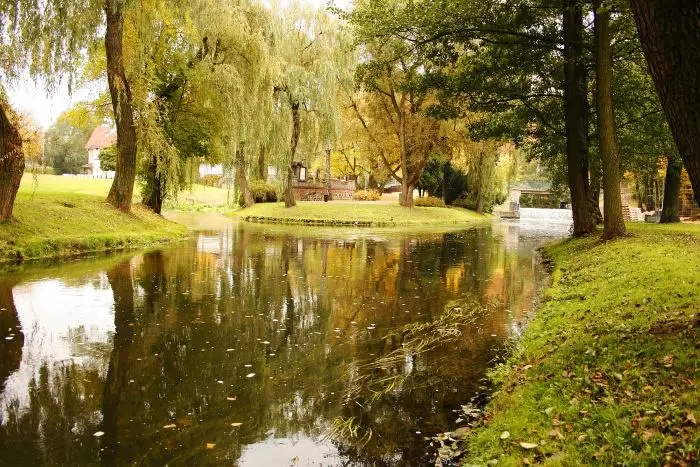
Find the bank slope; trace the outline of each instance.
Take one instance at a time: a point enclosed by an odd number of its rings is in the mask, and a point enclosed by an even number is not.
[[[103,197],[70,193],[28,193],[19,191],[15,205],[14,214],[17,221],[7,224],[0,224],[0,262],[19,261],[27,259],[68,256],[80,253],[142,247],[182,237],[187,232],[185,227],[167,220],[153,213],[143,206],[135,204],[131,214],[125,214],[105,202]]]
[[[282,203],[260,203],[229,215],[253,222],[292,224],[325,225],[391,226],[412,225],[453,225],[488,221],[491,216],[481,215],[469,210],[458,208],[418,207],[408,208],[402,207],[397,204],[383,204],[368,202],[352,202],[334,201],[329,203],[319,202],[300,202],[297,206],[286,209]]]
[[[554,265],[553,284],[508,363],[495,371],[492,377],[500,387],[487,409],[485,426],[475,429],[466,443],[465,464],[521,465],[525,462],[558,465],[618,464],[625,465],[695,465],[700,447],[700,436],[697,424],[700,414],[698,330],[700,311],[700,226],[661,226],[644,225],[632,227],[633,237],[603,244],[596,238],[569,240],[546,248]]]

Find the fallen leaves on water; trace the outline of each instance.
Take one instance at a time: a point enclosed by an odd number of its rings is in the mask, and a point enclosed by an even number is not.
[[[521,442],[519,444],[522,448],[530,450],[538,447],[538,444],[535,443]]]

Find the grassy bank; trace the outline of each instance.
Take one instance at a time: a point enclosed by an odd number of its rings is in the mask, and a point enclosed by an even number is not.
[[[554,263],[553,284],[509,361],[494,372],[493,377],[500,387],[487,409],[485,425],[476,429],[468,438],[466,464],[521,465],[525,462],[564,465],[614,464],[629,465],[695,464],[700,447],[700,432],[696,423],[700,416],[698,329],[700,312],[700,225],[660,226],[654,225],[631,226],[633,237],[602,244],[598,238],[568,240],[550,247],[545,251]]]
[[[166,241],[183,236],[186,231],[184,227],[157,216],[144,207],[135,205],[131,214],[124,214],[106,203],[102,191],[110,181],[61,177],[43,176],[36,181],[30,176],[23,179],[14,208],[15,222],[7,224],[0,224],[0,263],[27,259],[66,256],[79,253],[141,247]]]
[[[299,202],[297,206],[292,208],[285,208],[282,203],[271,203],[257,204],[252,207],[235,212],[230,215],[254,222],[320,225],[394,226],[401,225],[452,225],[488,221],[491,216],[484,216],[468,210],[459,208],[449,208],[423,207],[405,208],[395,204],[391,204],[367,202],[334,201],[329,203],[319,202]]]

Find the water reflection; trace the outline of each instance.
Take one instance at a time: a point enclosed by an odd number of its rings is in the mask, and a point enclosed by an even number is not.
[[[485,228],[456,232],[394,235],[325,231],[320,236],[295,229],[271,232],[259,226],[225,224],[220,230],[206,231],[173,247],[132,257],[107,259],[97,263],[25,271],[0,278],[0,321],[3,340],[14,329],[13,338],[0,342],[0,414],[0,464],[122,464],[355,465],[422,465],[427,459],[425,437],[455,427],[455,410],[478,390],[481,376],[499,354],[518,317],[528,310],[542,272],[533,260],[534,241],[520,242],[509,233]],[[430,329],[428,324],[444,318],[446,309],[477,304],[497,303],[480,309],[469,323],[459,326],[459,338],[412,353],[407,345],[413,328]],[[398,355],[389,365],[373,366],[374,361]],[[369,393],[382,385],[393,384],[378,396]],[[337,430],[348,420],[353,430]]]

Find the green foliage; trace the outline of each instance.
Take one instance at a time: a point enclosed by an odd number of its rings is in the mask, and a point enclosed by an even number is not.
[[[272,184],[260,180],[256,180],[249,183],[249,187],[252,195],[256,203],[268,203],[277,202],[277,188]],[[238,203],[242,205],[242,201]]]
[[[115,146],[107,147],[100,150],[99,158],[100,160],[100,166],[103,171],[111,171],[116,170],[117,154],[117,150]]]
[[[527,208],[553,208],[555,209],[560,207],[560,199],[556,196],[542,196],[534,194],[524,194],[520,196],[520,207]]]
[[[432,196],[425,196],[427,197],[418,198],[414,200],[414,206],[421,207],[445,207],[445,202],[440,198]]]
[[[356,191],[353,195],[353,199],[359,201],[377,201],[381,199],[381,193],[376,190],[368,189],[370,190],[360,190]]]
[[[209,174],[200,178],[200,183],[205,186],[214,187],[221,187],[223,178],[221,175]]]

